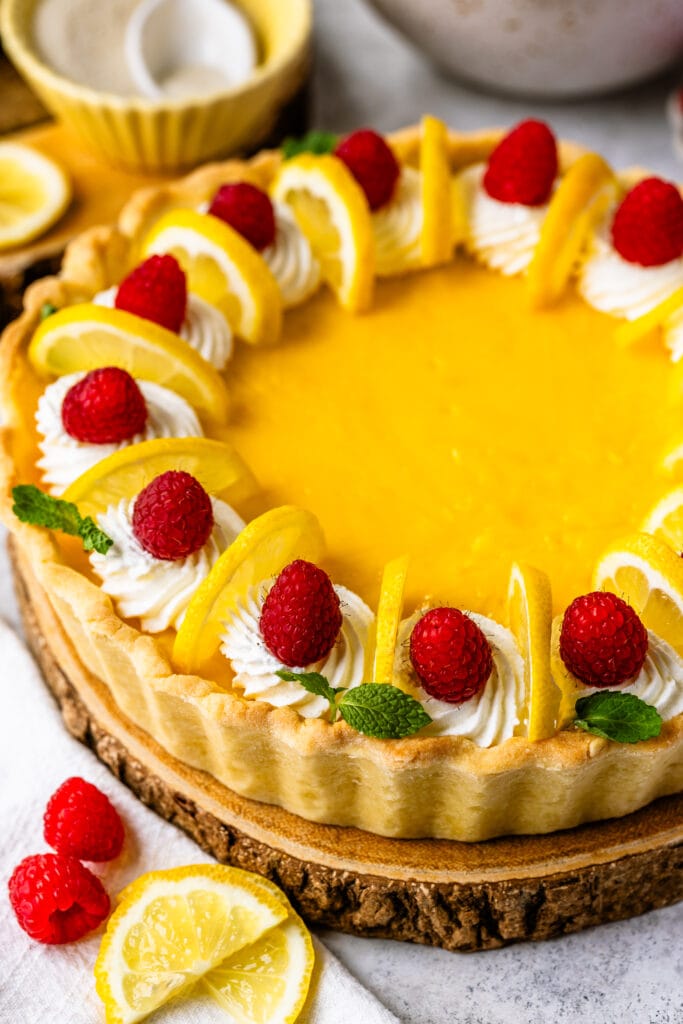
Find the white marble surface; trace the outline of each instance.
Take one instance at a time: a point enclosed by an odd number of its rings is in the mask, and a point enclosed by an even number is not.
[[[494,952],[464,955],[377,940],[364,940],[328,932],[323,937],[345,964],[407,1024],[679,1024],[683,1019],[683,904],[638,918],[543,944],[516,946]],[[639,162],[666,176],[682,176],[672,153],[664,112],[664,99],[672,81],[662,82],[616,97],[556,106],[502,99],[477,92],[439,76],[358,0],[316,0],[318,57],[314,83],[315,119],[318,126],[341,131],[366,123],[387,131],[415,121],[427,110],[464,129],[511,122],[531,114],[549,119],[559,134],[596,147],[621,168]],[[0,558],[0,614],[17,621],[8,567],[3,554]]]

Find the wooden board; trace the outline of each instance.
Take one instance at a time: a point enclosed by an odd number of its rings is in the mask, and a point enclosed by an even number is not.
[[[683,899],[683,795],[663,799],[630,816],[544,836],[503,838],[473,845],[443,840],[391,840],[354,829],[310,823],[281,809],[237,796],[210,776],[178,762],[119,712],[104,684],[82,668],[45,595],[11,543],[15,581],[26,634],[70,733],[86,744],[145,804],[192,836],[202,848],[221,861],[263,874],[280,885],[307,920],[360,935],[379,936],[440,946],[453,950],[483,950],[522,940],[541,940],[638,914]]]

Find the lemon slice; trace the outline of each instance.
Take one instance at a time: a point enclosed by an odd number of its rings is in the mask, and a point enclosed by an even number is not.
[[[643,524],[643,531],[654,535],[665,542],[679,554],[683,551],[683,486],[678,486],[663,497],[653,508]]]
[[[661,637],[683,654],[683,559],[666,544],[646,533],[631,536],[610,548],[602,557],[595,568],[594,588],[611,591],[626,600],[637,612],[646,627]]]
[[[452,199],[452,182],[448,144],[448,132],[444,123],[429,114],[422,119],[420,153],[421,191],[423,219],[420,241],[421,264],[426,267],[434,266],[448,261],[451,257],[454,245],[453,227],[450,216]]]
[[[555,733],[560,699],[560,692],[552,676],[550,660],[550,650],[552,619],[552,603],[550,582],[546,574],[530,566],[514,563],[511,572],[508,593],[508,619],[509,625],[518,642],[525,664],[526,704],[526,729],[529,740],[534,741],[546,738]]]
[[[569,168],[552,196],[527,277],[527,287],[531,302],[536,307],[547,306],[558,300],[564,291],[589,232],[604,213],[617,192],[617,181],[609,165],[598,154],[588,153],[581,157]]]
[[[664,325],[669,318],[683,308],[683,288],[679,288],[670,296],[650,311],[635,320],[622,322],[616,329],[614,336],[618,344],[626,346],[639,342]]]
[[[77,504],[82,515],[94,516],[119,502],[123,498],[132,498],[142,491],[155,477],[169,470],[184,470],[196,478],[209,494],[231,503],[238,503],[255,492],[256,484],[251,472],[233,447],[229,443],[203,438],[186,437],[154,439],[120,449],[98,463],[75,480],[64,493],[64,499]]]
[[[169,212],[156,222],[142,244],[142,255],[173,253],[187,274],[189,290],[220,309],[237,335],[250,344],[271,344],[279,339],[282,321],[282,303],[280,289],[266,262],[242,236],[219,218],[184,209]]]
[[[393,682],[396,643],[403,610],[403,602],[405,583],[409,562],[408,556],[404,556],[390,562],[385,566],[382,578],[375,630],[375,644],[374,661],[372,677],[374,682]]]
[[[219,865],[195,865],[144,874],[122,892],[119,905],[110,918],[95,966],[96,989],[105,1006],[107,1024],[134,1024],[175,996],[187,991],[202,976],[228,958],[261,939],[264,934],[287,918],[287,907],[263,887],[248,880],[243,873]]]
[[[277,574],[294,559],[302,558],[315,562],[319,561],[324,551],[324,540],[320,526],[313,513],[291,506],[284,506],[271,510],[251,521],[216,562],[210,573],[195,591],[174,643],[173,658],[178,670],[188,673],[199,673],[219,648],[221,632],[234,607],[251,587]]]
[[[0,250],[27,243],[42,234],[62,215],[71,200],[71,186],[65,173],[56,163],[35,150],[17,143],[1,142],[0,147]]]
[[[189,345],[175,334],[157,324],[127,312],[91,304],[78,304],[62,309],[45,319],[33,335],[28,352],[31,363],[40,374],[60,376],[79,371],[87,371],[105,366],[116,366],[127,370],[132,376],[168,387],[216,422],[225,422],[228,409],[228,393],[224,382],[218,372]]]
[[[321,265],[324,277],[336,293],[342,306],[353,313],[363,311],[371,305],[374,281],[374,242],[371,215],[364,193],[344,164],[334,156],[303,154],[284,163],[275,180],[272,190],[275,200],[288,204],[292,209],[301,229],[308,238]]]

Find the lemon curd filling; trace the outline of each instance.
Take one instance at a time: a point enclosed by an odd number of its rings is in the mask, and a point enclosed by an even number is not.
[[[549,573],[557,612],[590,586],[591,570],[602,551],[616,536],[639,528],[654,499],[666,490],[669,476],[662,466],[680,411],[681,379],[661,349],[647,344],[621,349],[614,341],[614,321],[572,295],[548,312],[529,312],[524,286],[460,259],[448,267],[378,284],[373,309],[360,317],[343,312],[330,294],[321,293],[286,317],[282,341],[276,348],[239,348],[229,374],[236,403],[230,426],[230,437],[263,486],[267,506],[293,502],[315,511],[326,533],[332,576],[375,605],[382,565],[403,552],[412,556],[406,591],[407,607],[429,598],[502,617],[511,561],[526,560]]]

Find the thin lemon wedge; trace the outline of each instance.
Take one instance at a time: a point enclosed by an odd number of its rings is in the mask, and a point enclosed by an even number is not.
[[[667,319],[683,309],[683,288],[679,288],[671,295],[655,307],[637,319],[620,323],[613,334],[618,344],[625,346],[634,344],[642,340],[666,324]]]
[[[665,543],[649,534],[641,533],[627,538],[611,547],[600,559],[594,572],[594,588],[613,592],[630,603],[642,620],[645,626],[672,645],[679,653],[683,653],[683,559]]]
[[[39,374],[59,376],[106,366],[116,366],[126,370],[134,377],[160,384],[178,393],[197,409],[219,423],[225,422],[228,410],[228,394],[224,381],[217,371],[181,338],[157,324],[127,312],[91,304],[77,304],[58,311],[45,319],[34,333],[28,351],[29,360]]]
[[[444,123],[429,114],[422,119],[420,150],[421,193],[423,216],[420,244],[421,264],[426,267],[435,266],[448,261],[452,255],[454,244],[454,233],[451,219],[452,183],[448,143],[448,131]]]
[[[0,147],[0,250],[24,244],[39,236],[60,218],[71,200],[71,185],[66,175],[59,165],[33,149],[17,143],[1,142]]]
[[[388,562],[385,566],[382,577],[375,629],[375,645],[372,678],[374,682],[389,683],[393,682],[395,653],[399,627],[402,618],[405,582],[409,563],[407,555]]]
[[[652,534],[669,545],[678,554],[683,553],[683,486],[678,486],[663,497],[653,508],[644,522],[642,528],[644,532]]]
[[[581,250],[591,230],[617,195],[617,181],[609,165],[598,154],[588,153],[578,159],[566,172],[552,197],[542,225],[541,232],[528,273],[526,282],[531,304],[537,308],[550,305],[561,297],[570,278]]]
[[[176,256],[187,275],[189,289],[221,310],[235,332],[243,340],[252,344],[271,344],[279,339],[282,321],[282,305],[280,289],[265,260],[238,232],[216,217],[181,208],[166,214],[154,225],[142,244],[142,256],[170,253]]]
[[[302,558],[315,562],[319,561],[324,551],[324,539],[318,521],[312,513],[292,506],[283,506],[271,510],[251,521],[216,562],[212,570],[193,595],[174,643],[173,659],[180,672],[200,673],[219,649],[221,632],[233,609],[252,587],[277,574],[294,559]]]
[[[508,624],[518,642],[525,664],[525,679],[526,701],[525,715],[526,733],[531,742],[546,738],[555,733],[560,700],[560,692],[552,676],[550,660],[550,650],[552,619],[552,603],[550,582],[546,574],[528,565],[513,564],[508,591]]]
[[[64,493],[64,499],[77,504],[82,515],[94,516],[119,502],[123,498],[132,498],[142,491],[155,477],[170,470],[184,470],[196,478],[210,495],[221,498],[231,504],[238,503],[255,493],[256,484],[251,472],[233,447],[228,443],[205,438],[186,437],[154,439],[120,449],[98,463],[75,480]]]
[[[364,193],[344,164],[334,156],[303,154],[284,163],[273,184],[272,193],[275,200],[288,204],[292,209],[301,229],[310,241],[315,254],[320,261],[325,279],[335,292],[342,306],[351,312],[361,312],[371,305],[374,282],[374,245],[371,215]]]
[[[261,939],[271,929],[288,918],[287,907],[265,888],[249,880],[245,874],[220,865],[195,865],[144,874],[122,892],[119,904],[109,920],[95,966],[96,989],[104,1004],[107,1024],[135,1024],[172,998],[188,991],[198,979],[230,957]]]

